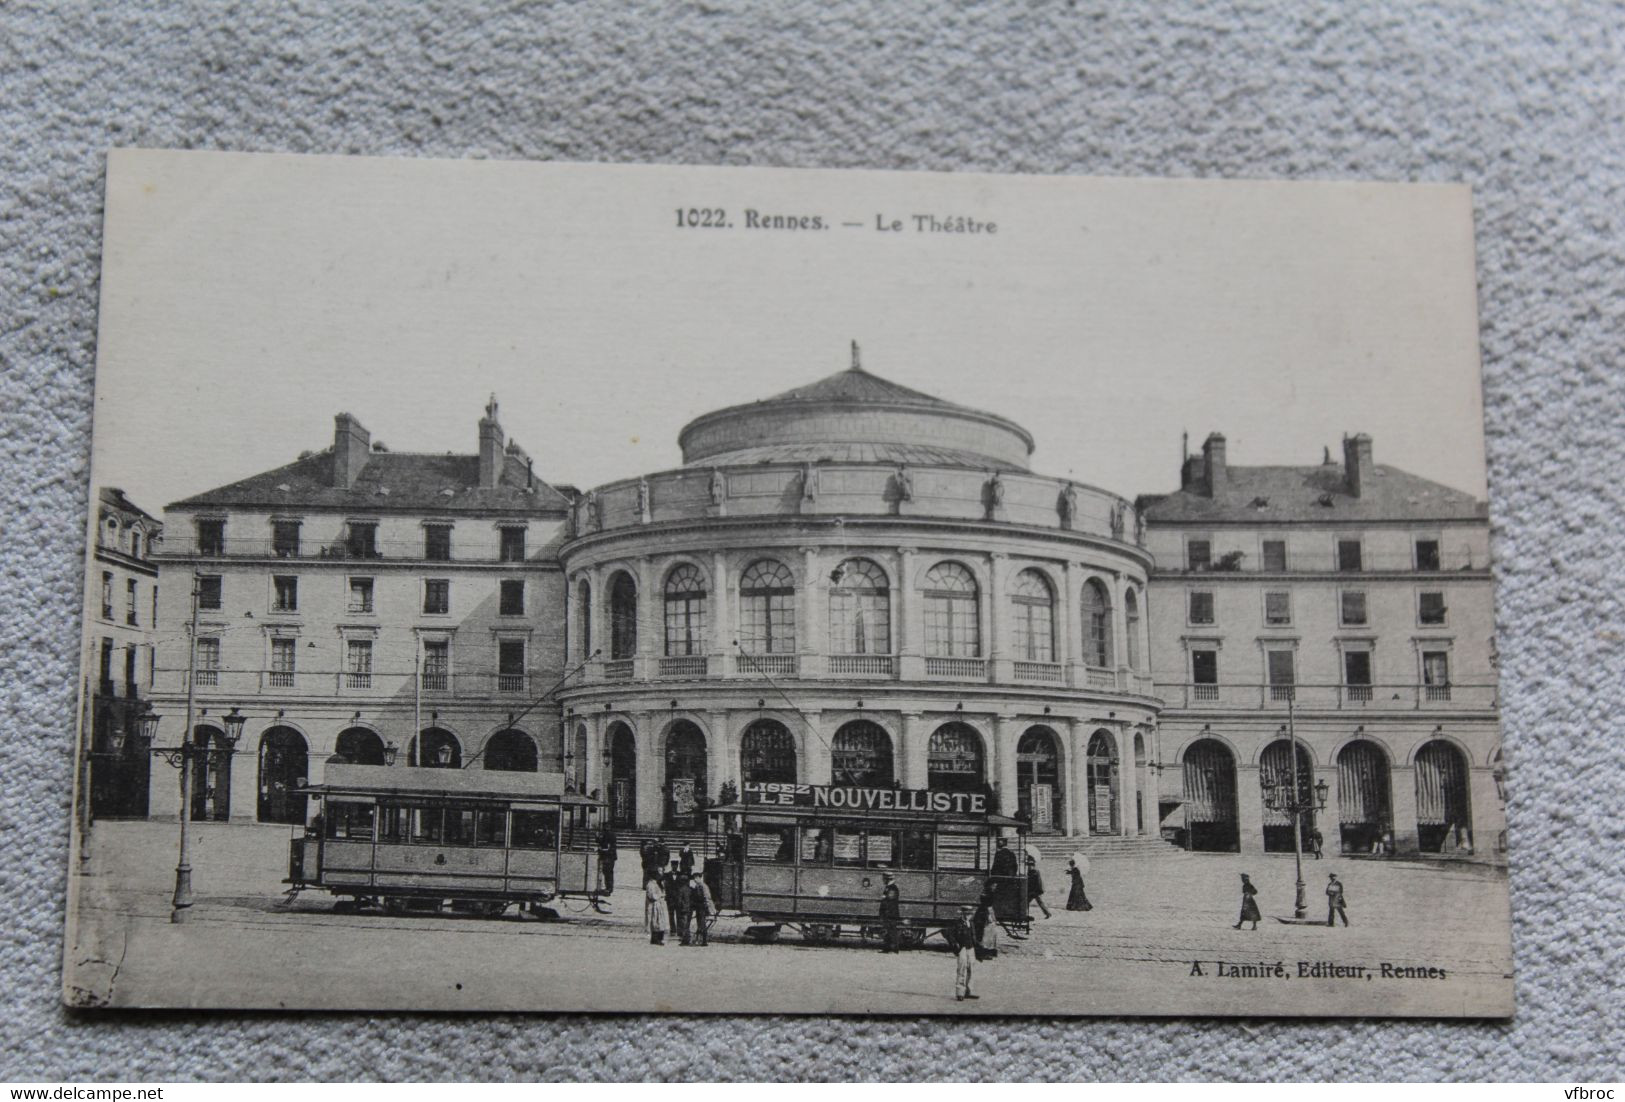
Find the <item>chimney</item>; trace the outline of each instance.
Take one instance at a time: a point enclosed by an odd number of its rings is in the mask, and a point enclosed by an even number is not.
[[[1369,484],[1375,473],[1372,455],[1372,439],[1368,434],[1358,433],[1351,437],[1346,435],[1343,441],[1345,482],[1349,493],[1356,498],[1361,497],[1363,485]]]
[[[484,489],[494,489],[498,484],[504,464],[504,435],[498,420],[498,405],[493,393],[485,411],[485,416],[479,423],[479,486]]]
[[[370,449],[370,434],[350,413],[340,413],[335,416],[335,435],[331,481],[333,487],[347,489],[354,486],[362,470],[368,461]]]
[[[1203,445],[1203,463],[1208,496],[1213,496],[1217,488],[1227,483],[1226,446],[1226,439],[1221,433],[1213,432],[1207,438]]]

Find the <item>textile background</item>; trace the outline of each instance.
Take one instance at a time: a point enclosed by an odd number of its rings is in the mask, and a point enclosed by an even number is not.
[[[0,952],[7,1028],[0,1077],[69,1080],[301,1077],[901,1077],[1618,1078],[1625,1038],[1625,876],[1622,602],[1625,278],[1625,24],[1616,5],[1168,3],[1137,10],[1100,1],[946,5],[710,0],[696,4],[80,4],[0,5],[0,363],[3,369],[3,606],[7,613],[0,738]],[[1518,1014],[1513,1024],[751,1019],[66,1014],[58,1000],[104,155],[118,144],[239,150],[1020,172],[1468,181],[1474,189],[1511,816]]]

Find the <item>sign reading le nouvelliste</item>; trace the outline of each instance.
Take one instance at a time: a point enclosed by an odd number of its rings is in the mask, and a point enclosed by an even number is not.
[[[986,814],[985,793],[954,792],[912,789],[871,788],[784,783],[747,782],[743,787],[743,803],[752,804],[892,812],[918,812],[968,814]]]

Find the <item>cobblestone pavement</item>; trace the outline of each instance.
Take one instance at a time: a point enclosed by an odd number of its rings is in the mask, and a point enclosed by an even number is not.
[[[745,941],[746,918],[720,917],[709,948],[648,945],[636,886],[620,883],[609,916],[567,901],[562,924],[523,918],[406,917],[335,913],[331,896],[315,893],[284,901],[287,828],[205,824],[194,830],[193,868],[197,902],[190,923],[168,922],[176,833],[175,823],[98,823],[75,901],[81,927],[68,955],[80,1000],[121,1005],[471,1009],[526,1009],[1051,1014],[1395,1014],[1501,1016],[1511,1010],[1507,880],[1502,870],[1457,863],[1330,859],[1304,862],[1310,917],[1324,919],[1326,874],[1334,870],[1345,884],[1351,927],[1292,924],[1293,858],[1169,853],[1149,858],[1096,858],[1088,876],[1089,912],[1066,912],[1062,867],[1045,868],[1053,919],[1036,918],[1030,940],[1004,939],[998,959],[977,966],[978,1002],[954,1001],[952,957],[933,947],[889,957],[858,945],[809,946],[788,931],[772,946]],[[1265,918],[1257,930],[1235,930],[1240,872],[1252,875]],[[636,854],[627,853],[619,868],[637,870]]]

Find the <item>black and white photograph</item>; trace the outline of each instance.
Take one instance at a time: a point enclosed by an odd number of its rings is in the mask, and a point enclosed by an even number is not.
[[[288,156],[120,149],[108,159],[64,997],[70,1007],[775,1013],[1507,1018],[1514,1008],[1506,809],[1470,190],[1457,184],[1220,181]]]

